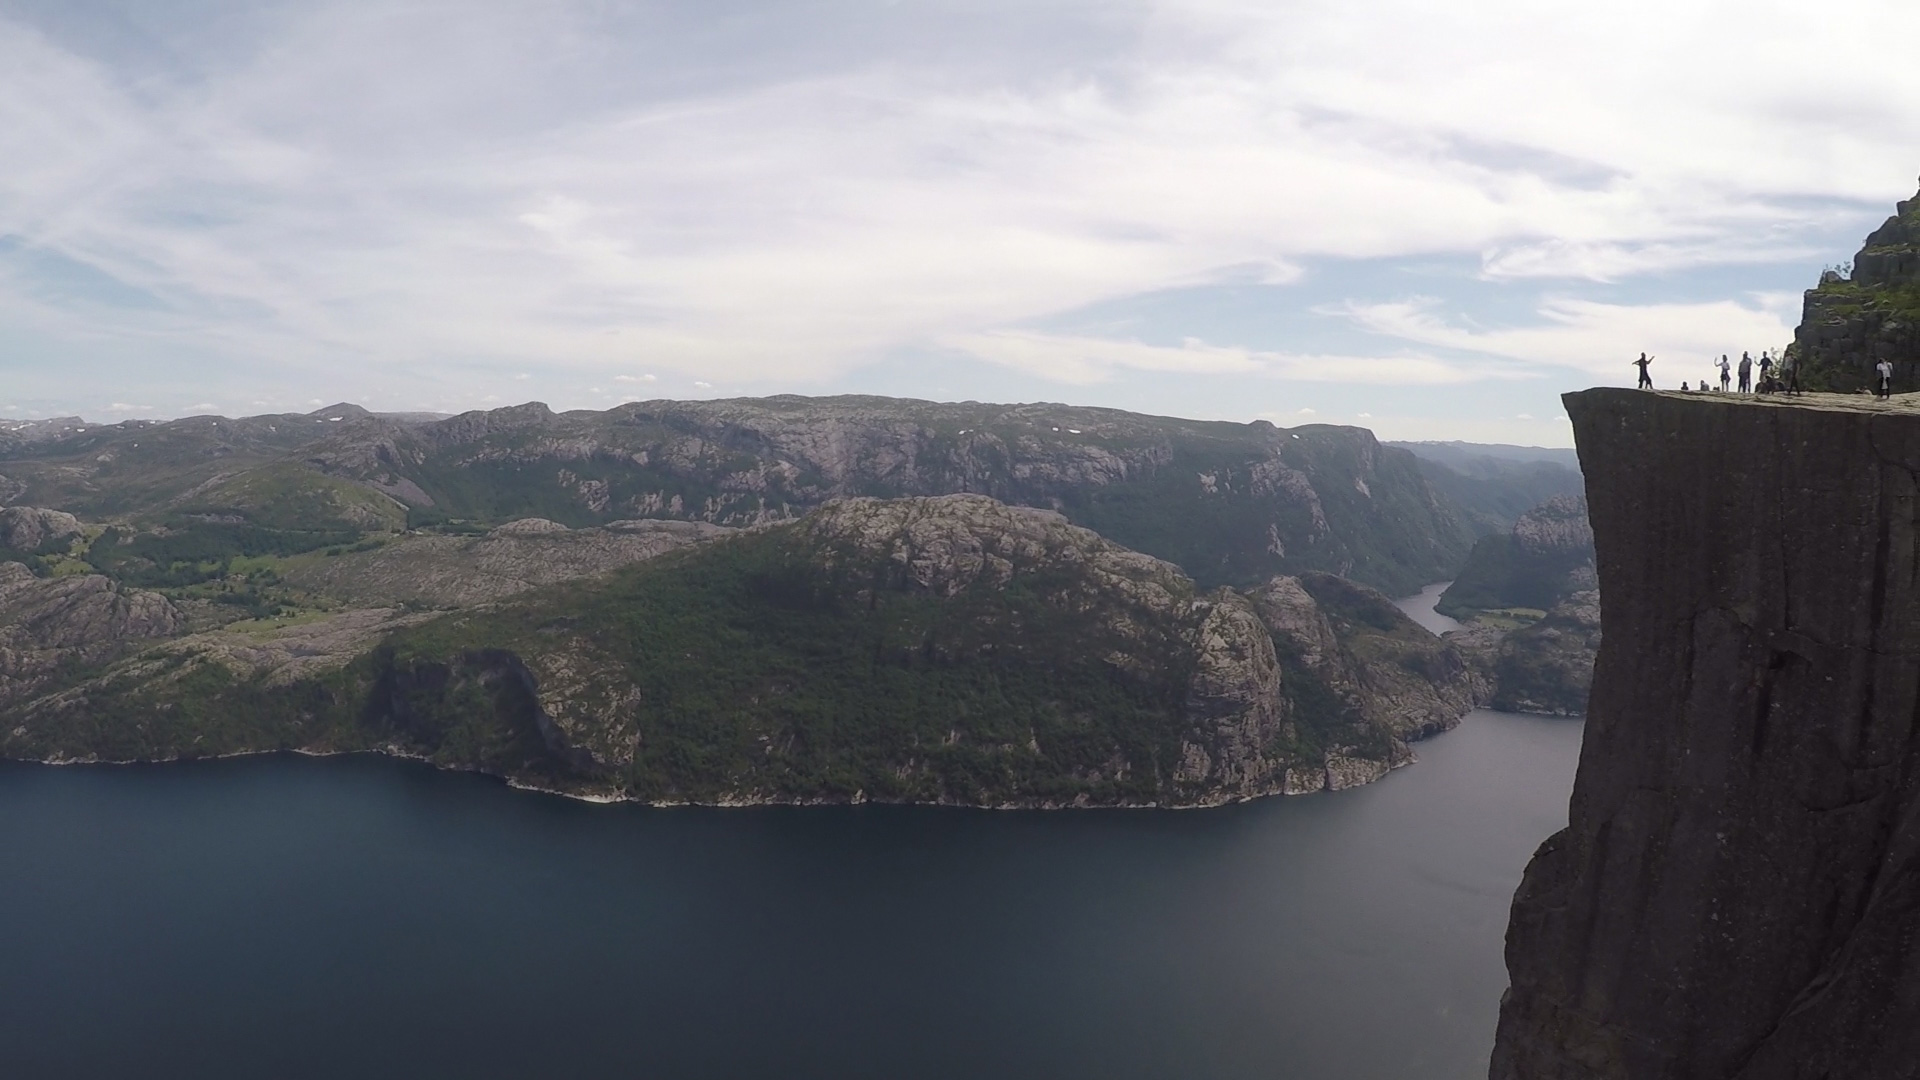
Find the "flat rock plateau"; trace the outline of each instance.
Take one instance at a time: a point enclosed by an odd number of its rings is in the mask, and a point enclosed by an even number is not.
[[[1539,847],[1514,901],[1506,951],[1510,975],[1490,1075],[1496,1080],[1882,1080],[1920,1074],[1920,653],[1920,400],[1820,394],[1790,399],[1598,389],[1565,396],[1587,482],[1604,626],[1568,827]]]

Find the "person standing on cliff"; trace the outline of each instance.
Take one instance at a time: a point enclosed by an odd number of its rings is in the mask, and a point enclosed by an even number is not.
[[[1889,361],[1882,359],[1875,366],[1875,370],[1878,376],[1878,388],[1876,396],[1882,399],[1890,399],[1890,387],[1893,370]]]
[[[1785,392],[1797,396],[1801,393],[1799,374],[1800,361],[1797,356],[1787,353],[1782,356],[1780,367]]]
[[[1764,350],[1759,362],[1761,393],[1771,393],[1776,388],[1771,383],[1773,364],[1770,354]],[[1743,351],[1743,357],[1747,355]]]
[[[1738,366],[1738,378],[1739,392],[1744,394],[1752,392],[1752,361],[1748,353],[1743,352],[1743,356]]]
[[[1723,394],[1730,391],[1731,385],[1731,378],[1729,360],[1727,355],[1723,354],[1718,363],[1720,390]],[[1743,353],[1743,358],[1747,355]]]
[[[1653,389],[1653,384],[1649,372],[1649,366],[1653,359],[1643,352],[1637,361],[1632,362],[1639,369],[1637,388]]]

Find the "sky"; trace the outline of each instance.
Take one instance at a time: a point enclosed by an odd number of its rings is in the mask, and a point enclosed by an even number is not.
[[[1630,385],[1641,350],[1663,386],[1706,375],[1709,356],[1783,347],[1799,318],[1800,292],[1851,254],[1920,176],[1920,72],[1898,44],[1920,38],[1920,4],[1884,2],[1400,1],[815,0],[811,2],[0,0],[0,416],[113,419],[304,410],[346,399],[380,411],[454,412],[540,399],[561,410],[656,398],[872,393],[946,400],[1055,401],[1214,419],[1359,424],[1390,438],[1570,445],[1559,394],[1595,384]]]

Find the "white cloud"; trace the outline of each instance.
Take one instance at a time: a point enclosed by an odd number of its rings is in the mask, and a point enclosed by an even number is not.
[[[658,380],[654,374],[645,374],[637,376],[627,375],[622,374],[614,376],[614,381],[624,383],[652,383]]]
[[[944,344],[974,356],[1055,382],[1084,385],[1101,382],[1124,370],[1209,374],[1251,374],[1306,381],[1375,384],[1445,384],[1516,374],[1509,365],[1457,363],[1422,354],[1378,356],[1304,355],[1213,345],[1192,339],[1179,346],[1161,346],[1132,341],[1028,331],[1004,331],[949,338]]]
[[[154,405],[142,405],[119,402],[113,402],[107,406],[108,411],[118,413],[139,412],[154,411]]]
[[[693,384],[694,387],[700,389],[711,389],[713,384],[705,381],[695,381]]]
[[[217,412],[220,408],[219,404],[208,402],[199,403],[185,406],[185,410],[190,413],[206,413]]]
[[[851,35],[829,19],[773,56],[726,55],[614,27],[605,5],[566,2],[541,9],[431,1],[378,11],[338,1],[274,9],[245,48],[228,48],[204,25],[147,68],[0,20],[0,233],[73,272],[65,277],[0,257],[0,326],[117,356],[155,347],[258,365],[286,389],[400,369],[446,384],[569,371],[625,382],[637,356],[659,372],[802,389],[901,350],[942,345],[1073,385],[1144,371],[1428,385],[1499,373],[1431,350],[1600,371],[1643,339],[1677,356],[1711,339],[1766,329],[1745,301],[1610,314],[1572,295],[1548,308],[1545,326],[1492,332],[1430,313],[1377,328],[1424,347],[1406,356],[1296,356],[1207,345],[1149,346],[1015,331],[1048,315],[1171,288],[1295,280],[1313,259],[1475,256],[1488,280],[1596,279],[1807,256],[1809,237],[1855,210],[1832,199],[1884,202],[1907,189],[1920,130],[1920,70],[1883,46],[1920,33],[1920,6],[1861,2],[1754,10],[1731,0],[1429,4],[1408,0],[1308,5],[1202,0],[1085,9],[1039,4],[1076,30],[1015,49],[837,49]],[[982,10],[967,29],[987,35],[1002,13]],[[1082,36],[1100,48],[1062,59]]]
[[[1434,300],[1418,300],[1379,304],[1350,304],[1332,311],[1346,315],[1363,329],[1416,344],[1520,361],[1575,369],[1613,381],[1624,381],[1628,361],[1641,350],[1675,361],[1704,361],[1709,357],[1783,346],[1792,339],[1793,328],[1770,297],[1762,297],[1754,307],[1732,300],[1684,304],[1622,305],[1567,298],[1548,300],[1538,311],[1541,322],[1519,327],[1482,328],[1442,313]]]

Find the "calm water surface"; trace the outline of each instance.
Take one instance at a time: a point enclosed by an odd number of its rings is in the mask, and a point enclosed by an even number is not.
[[[1577,722],[1483,712],[1419,748],[1422,762],[1363,789],[1203,811],[996,812],[887,807],[721,810],[591,806],[385,759],[272,757],[164,766],[0,769],[0,1074],[8,1076],[409,1077],[634,1076],[638,1077],[1481,1078],[1505,972],[1500,948],[1510,895],[1534,846],[1563,822],[1581,734]]]
[[[1434,608],[1441,595],[1452,582],[1448,581],[1428,586],[1416,595],[1395,601],[1398,607],[1422,626],[1437,635],[1462,628],[1463,624],[1453,618],[1438,613]]]

